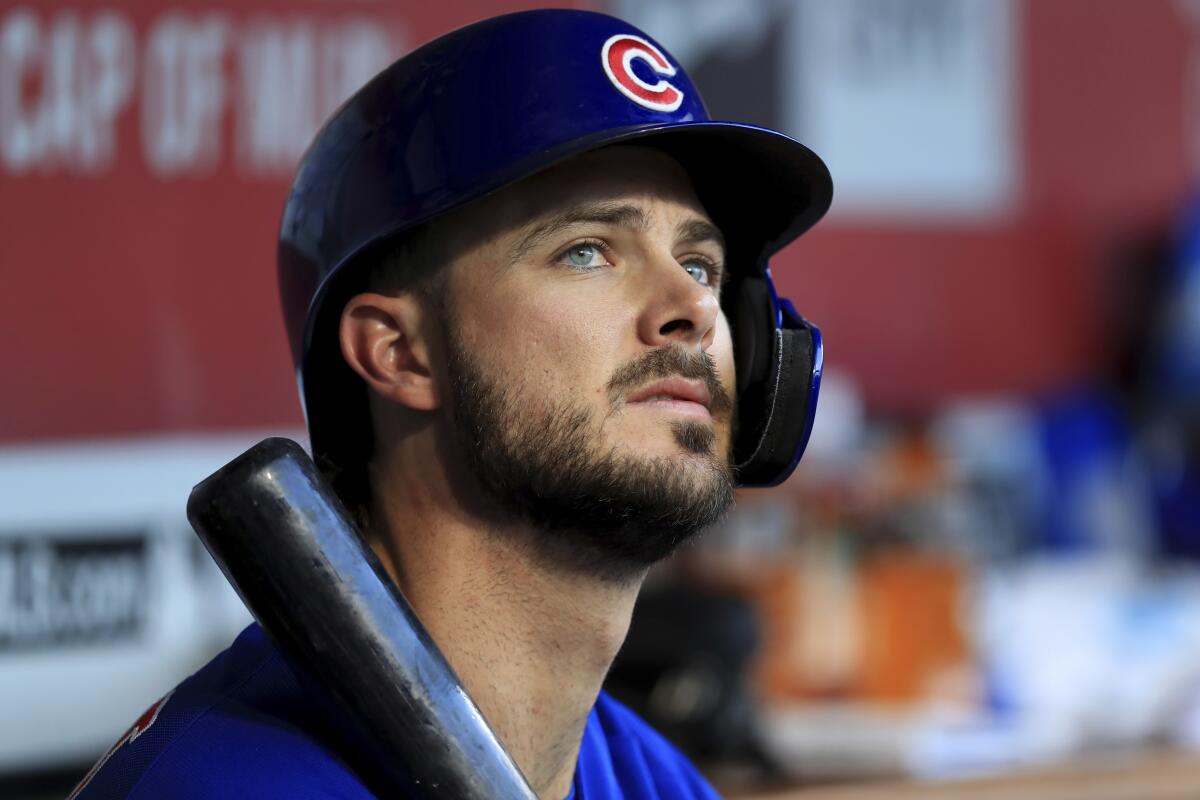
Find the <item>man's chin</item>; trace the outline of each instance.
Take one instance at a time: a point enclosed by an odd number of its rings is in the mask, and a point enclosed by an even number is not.
[[[597,576],[621,577],[631,575],[670,555],[679,545],[723,518],[733,500],[733,475],[728,463],[709,453],[694,453],[677,445],[665,456],[648,454],[644,448],[634,454],[612,449],[605,455],[596,454],[587,462],[563,458],[553,473],[543,469],[528,479],[511,485],[507,498],[511,507],[542,532],[543,545],[554,541],[559,561]]]

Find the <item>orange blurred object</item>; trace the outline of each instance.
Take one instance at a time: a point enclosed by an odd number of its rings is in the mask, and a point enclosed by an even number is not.
[[[969,647],[960,623],[960,604],[964,586],[963,568],[950,558],[909,553],[881,555],[864,564],[861,574],[859,598],[863,632],[860,692],[867,698],[884,701],[914,701],[926,695],[931,683],[943,673],[960,666],[969,658]]]
[[[764,639],[756,675],[761,693],[770,700],[785,701],[838,698],[905,704],[923,699],[934,681],[969,662],[970,648],[960,625],[959,606],[965,582],[963,566],[949,558],[913,553],[886,553],[854,565],[846,556],[828,552],[836,546],[829,542],[805,547],[806,557],[764,567],[753,593],[763,617]]]

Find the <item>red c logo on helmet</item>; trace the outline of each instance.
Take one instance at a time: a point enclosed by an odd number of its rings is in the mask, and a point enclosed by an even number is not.
[[[634,74],[631,67],[633,61],[637,59],[647,63],[656,74],[670,78],[677,72],[676,67],[669,63],[661,50],[643,38],[629,34],[618,34],[609,38],[603,46],[601,57],[603,67],[608,77],[615,87],[627,97],[640,105],[653,110],[668,112],[677,110],[682,102],[683,93],[663,77],[653,84],[647,83]]]

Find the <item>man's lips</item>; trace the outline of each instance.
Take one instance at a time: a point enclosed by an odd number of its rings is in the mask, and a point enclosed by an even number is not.
[[[657,408],[708,418],[710,414],[711,398],[709,390],[703,381],[678,377],[674,377],[653,382],[638,389],[625,399],[628,404],[636,404],[651,405]]]

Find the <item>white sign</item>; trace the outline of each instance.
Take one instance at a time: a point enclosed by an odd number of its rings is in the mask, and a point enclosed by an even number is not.
[[[896,216],[979,217],[1002,213],[1012,206],[1020,171],[1016,140],[1016,3],[993,0],[840,0],[836,2],[809,0],[790,19],[789,46],[785,48],[786,114],[790,131],[820,154],[830,167],[835,183],[834,213]]]

